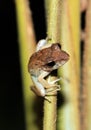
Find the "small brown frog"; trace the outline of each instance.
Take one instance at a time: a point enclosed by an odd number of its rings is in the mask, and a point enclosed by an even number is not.
[[[39,41],[37,46],[36,51],[30,58],[28,65],[28,70],[30,74],[35,85],[34,87],[31,87],[32,91],[36,93],[38,95],[44,97],[47,95],[50,95],[50,91],[52,93],[59,90],[60,89],[60,85],[59,85],[55,83],[61,79],[59,78],[53,81],[48,80],[48,81],[44,78],[49,75],[52,71],[57,69],[69,60],[69,56],[65,51],[61,50],[61,47],[59,43],[51,44],[47,44],[47,41],[43,39]]]

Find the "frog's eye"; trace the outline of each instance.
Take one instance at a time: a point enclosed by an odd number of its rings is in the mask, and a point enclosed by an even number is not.
[[[45,64],[49,67],[53,67],[55,64],[55,62],[53,60],[52,62]]]

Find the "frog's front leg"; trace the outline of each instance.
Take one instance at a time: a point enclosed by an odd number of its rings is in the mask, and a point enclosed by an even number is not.
[[[45,89],[50,88],[50,86],[48,82],[44,79],[49,73],[50,72],[45,71],[41,71],[43,72],[39,75],[38,80],[44,87]]]
[[[47,95],[51,95],[55,94],[55,92],[60,90],[60,85],[59,85],[55,83],[61,79],[57,79],[53,81],[52,80],[51,82],[49,77],[48,81],[44,79],[49,73],[49,72],[44,71],[38,76],[40,77],[37,77],[33,75],[31,76],[33,81],[35,85],[36,86],[31,87],[31,90],[39,96],[45,97]]]
[[[38,77],[37,77],[33,75],[31,76],[33,81],[35,85],[36,86],[32,86],[31,89],[33,92],[39,96],[45,97],[47,95],[49,95],[47,94],[55,90],[51,89],[55,86],[51,86],[51,87],[50,89],[50,85],[44,78],[47,74],[47,72],[45,72],[43,73]]]
[[[45,91],[45,95],[50,95],[55,93],[55,92],[60,90],[60,85],[56,84],[56,82],[57,82],[61,79],[59,78],[52,81],[50,80],[50,76],[48,76],[48,80],[43,79],[46,78],[44,77],[48,75],[48,72],[44,71],[38,78],[38,81],[43,85],[46,90]]]

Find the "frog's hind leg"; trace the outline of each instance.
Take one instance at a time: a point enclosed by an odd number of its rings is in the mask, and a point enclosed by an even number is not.
[[[61,90],[61,89],[60,85],[55,84],[55,86],[50,87],[52,88],[47,88],[45,92],[46,97],[48,95],[55,95],[56,92]]]
[[[38,81],[42,84],[44,88],[50,88],[50,84],[47,82],[48,81],[44,79],[49,73],[45,71],[44,70],[38,78]]]

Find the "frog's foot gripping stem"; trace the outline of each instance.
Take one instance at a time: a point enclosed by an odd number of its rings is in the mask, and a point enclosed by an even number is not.
[[[56,92],[61,90],[60,85],[57,84],[57,83],[61,78],[56,79],[52,81],[51,80],[50,76],[49,75],[48,80],[46,80],[43,78],[39,79],[39,80],[44,87],[45,89],[45,93],[46,97],[48,95],[55,95]]]
[[[57,95],[57,91],[60,91],[61,90],[60,85],[57,84],[57,83],[60,79],[60,78],[53,81],[50,81],[50,78],[48,78],[48,83],[50,87],[45,89],[45,98],[44,96],[45,100],[47,100],[50,104],[51,102],[48,97],[49,96],[56,96]]]
[[[54,87],[54,85],[49,88],[46,89],[46,94],[44,95],[55,95],[56,92],[61,90],[60,85],[57,85],[57,83]]]
[[[48,83],[50,87],[46,89],[46,95],[52,94],[56,94],[54,93],[61,90],[60,85],[57,84],[58,81],[62,79],[60,78],[58,78],[52,81],[50,79],[50,75],[48,78]]]
[[[61,77],[54,80],[52,82],[49,75],[48,80],[48,84],[53,85],[54,85],[59,81],[61,80]]]

